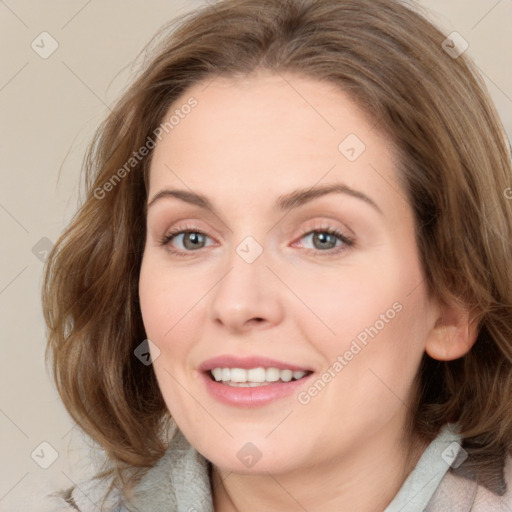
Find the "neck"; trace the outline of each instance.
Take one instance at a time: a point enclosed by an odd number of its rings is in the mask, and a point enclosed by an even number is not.
[[[351,453],[331,459],[322,465],[306,466],[285,473],[279,472],[249,475],[232,473],[212,466],[212,489],[214,508],[215,512],[247,512],[257,510],[264,510],[270,512],[284,512],[300,510],[314,510],[320,512],[346,512],[350,511],[367,512],[383,511],[390,503],[416,464],[427,445],[415,439],[405,444],[399,436],[388,438],[387,444],[380,435],[368,439],[364,438],[364,443]]]

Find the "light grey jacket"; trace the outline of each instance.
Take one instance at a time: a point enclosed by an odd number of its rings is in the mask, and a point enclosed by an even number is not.
[[[435,440],[429,445],[413,470],[393,500],[383,512],[512,512],[512,459],[507,457],[502,480],[498,478],[486,487],[460,475],[466,455],[460,444],[460,438],[454,425],[446,425]],[[109,497],[108,504],[101,512],[214,512],[211,495],[209,475],[210,463],[191,446],[181,432],[177,431],[166,453],[136,486],[133,499],[128,503],[123,503],[117,492]],[[46,497],[46,501],[37,508],[38,512],[100,512],[97,505],[105,494],[106,484],[99,484],[92,479],[77,485],[65,492],[60,491]],[[486,488],[493,487],[495,492]]]

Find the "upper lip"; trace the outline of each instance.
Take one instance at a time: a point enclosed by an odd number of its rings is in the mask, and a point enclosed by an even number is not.
[[[295,371],[313,371],[308,368],[301,366],[265,357],[256,356],[246,357],[239,357],[231,355],[221,355],[204,361],[199,367],[199,371],[206,372],[216,368],[237,368],[248,369],[261,367],[268,368],[272,367],[283,370],[288,369]]]

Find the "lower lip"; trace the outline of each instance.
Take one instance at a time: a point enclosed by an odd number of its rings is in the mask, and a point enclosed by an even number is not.
[[[301,379],[288,382],[277,382],[257,387],[237,387],[223,384],[211,379],[208,373],[201,373],[201,374],[209,393],[220,402],[228,405],[248,408],[264,406],[274,401],[291,395],[303,386],[306,381],[313,375],[313,373],[306,376]]]

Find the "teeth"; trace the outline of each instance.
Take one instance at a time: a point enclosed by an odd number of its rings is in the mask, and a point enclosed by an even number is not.
[[[233,387],[259,387],[268,385],[271,384],[267,382],[261,383],[253,382],[237,383],[229,381],[228,381],[224,383],[226,384]]]
[[[261,368],[256,368],[250,369],[245,372],[246,374],[246,378],[244,381],[246,382],[261,383],[265,382],[266,378],[266,371],[264,368],[260,367]]]
[[[288,382],[292,380],[293,376],[293,374],[292,370],[282,370],[280,373],[280,377],[284,382]]]
[[[218,381],[222,380],[223,370],[220,368],[216,368],[212,370],[212,373],[215,380]]]
[[[280,370],[276,368],[268,368],[266,371],[266,380],[270,382],[277,382],[280,378]]]
[[[266,385],[270,383],[279,381],[288,382],[300,379],[305,376],[307,372],[303,371],[294,371],[287,369],[283,370],[273,367],[267,368],[260,367],[251,369],[233,368],[215,368],[210,371],[217,382],[221,381],[226,384],[234,386],[249,387],[254,387],[260,385]]]
[[[230,380],[233,382],[237,382],[241,383],[243,382],[247,382],[247,371],[243,369],[237,368],[233,368],[231,369],[230,370]]]

